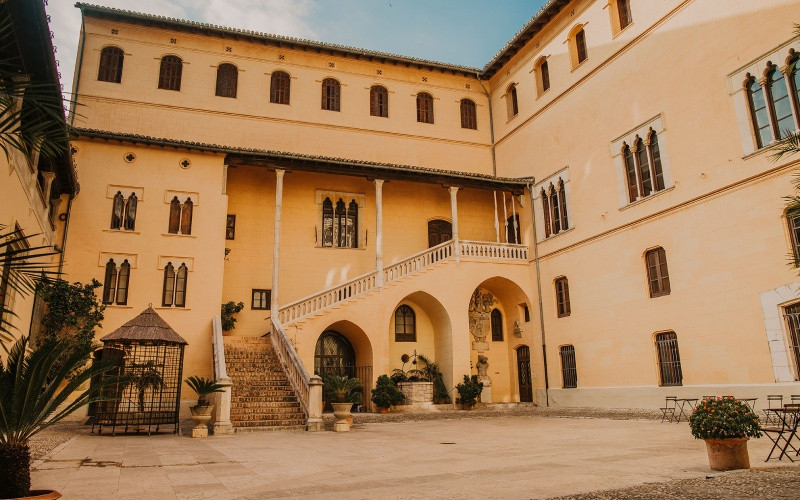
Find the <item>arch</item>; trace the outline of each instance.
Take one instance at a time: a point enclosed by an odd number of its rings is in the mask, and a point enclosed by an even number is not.
[[[290,99],[291,77],[286,71],[276,71],[271,74],[270,81],[270,102],[272,103],[288,105],[290,104]]]
[[[325,110],[340,112],[341,83],[337,80],[329,77],[324,79],[321,86],[322,92],[322,109]]]
[[[167,90],[180,91],[182,75],[182,59],[175,55],[166,55],[161,58],[160,64],[158,88]]]
[[[648,153],[643,140],[640,137],[636,136],[634,146],[636,161],[638,164],[638,172],[641,188],[641,193],[643,197],[649,196],[652,192],[652,186],[649,161]]]
[[[388,90],[383,85],[373,85],[370,89],[370,115],[380,117],[388,117],[388,101],[389,97]]]
[[[175,307],[185,307],[186,303],[186,298],[188,279],[188,269],[185,263],[182,263],[176,274],[175,285],[175,298],[174,303]]]
[[[611,17],[611,21],[612,33],[615,35],[623,30],[633,22],[631,13],[630,0],[611,0],[609,3],[609,13]]]
[[[230,63],[224,63],[217,66],[216,88],[215,95],[223,97],[235,98],[237,94],[238,78],[238,68],[234,65]]]
[[[417,121],[423,123],[427,123],[434,124],[434,118],[433,97],[428,92],[421,92],[416,95],[417,115]]]
[[[540,192],[540,197],[542,201],[543,214],[544,222],[545,234],[545,238],[549,237],[552,233],[550,211],[549,198],[543,186]]]
[[[124,52],[121,48],[114,46],[106,46],[101,50],[97,80],[112,83],[121,83],[124,58]]]
[[[648,146],[650,151],[651,163],[654,178],[653,182],[655,191],[659,191],[665,189],[665,184],[663,170],[657,133],[651,128],[648,135]]]
[[[476,104],[470,99],[465,98],[460,101],[461,127],[463,128],[477,130],[477,125]]]
[[[354,198],[348,205],[347,214],[347,236],[346,247],[358,248],[358,221],[359,207]]]
[[[568,215],[564,181],[559,177],[558,183],[558,187],[559,209],[561,213],[561,229],[566,231],[569,227],[569,220]],[[517,242],[521,243],[518,236]],[[517,219],[517,225],[519,225],[519,221]]]
[[[346,246],[347,237],[346,218],[346,206],[342,198],[339,198],[335,206],[335,210],[334,214],[335,220],[335,229],[337,236],[337,246],[341,248]]]
[[[551,217],[552,233],[555,234],[561,232],[561,220],[560,207],[558,198],[558,194],[553,184],[550,182],[549,189],[549,198],[551,213]]]
[[[625,165],[626,179],[628,188],[629,200],[632,204],[638,197],[638,179],[633,152],[630,146],[623,142],[623,149],[622,154]]]
[[[180,228],[181,206],[180,202],[177,196],[174,196],[170,203],[170,208],[168,226],[168,233],[173,234],[177,234]]]
[[[792,68],[792,70],[789,76],[789,89],[794,101],[795,111],[800,119],[800,55],[792,49],[791,50],[786,62],[788,66]]]
[[[314,373],[323,376],[326,372],[330,374],[345,375],[361,379],[363,387],[362,397],[364,402],[369,400],[373,379],[373,351],[371,343],[367,335],[362,328],[348,320],[342,320],[333,323],[323,330],[318,338],[314,351]],[[337,344],[352,349],[351,361],[344,359],[342,364],[335,364],[336,357],[332,356],[327,367],[321,360],[318,366],[317,349],[326,334],[330,335],[336,340]]]

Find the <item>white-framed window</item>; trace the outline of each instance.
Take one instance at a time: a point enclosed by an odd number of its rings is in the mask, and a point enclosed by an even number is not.
[[[569,173],[569,169],[566,167],[559,171],[534,186],[534,202],[537,221],[537,240],[541,241],[562,233],[573,227],[573,219],[571,205],[571,195]]]
[[[611,142],[611,153],[617,173],[619,192],[619,202],[621,208],[630,204],[672,187],[673,183],[670,171],[664,129],[663,117],[658,115],[615,139]]]

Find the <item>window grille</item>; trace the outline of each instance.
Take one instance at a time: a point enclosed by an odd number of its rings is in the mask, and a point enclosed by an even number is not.
[[[416,335],[415,314],[412,308],[406,305],[402,305],[395,311],[395,342],[416,342]]]
[[[382,86],[376,85],[371,87],[370,92],[370,116],[388,117],[388,90]]]
[[[273,103],[288,105],[290,104],[290,77],[286,72],[278,71],[273,73],[272,72],[270,84],[270,102]]]
[[[658,357],[661,386],[678,386],[682,385],[682,373],[677,338],[675,332],[665,332],[656,335],[656,345],[658,353]]]
[[[800,380],[800,303],[796,303],[785,308],[785,319],[787,323],[788,335],[788,344],[795,370],[794,376],[795,380]]]
[[[632,23],[632,20],[630,4],[630,0],[617,0],[617,7],[619,16],[620,26],[620,30],[625,28]]]
[[[122,50],[116,47],[105,47],[101,52],[98,76],[99,81],[115,83],[120,83],[122,74],[124,55]]]
[[[566,317],[571,315],[568,281],[566,277],[562,277],[555,280],[555,285],[557,304],[557,309],[558,317]]]
[[[560,354],[562,370],[562,384],[563,388],[577,388],[577,374],[575,352],[573,345],[560,346]]]
[[[463,128],[477,130],[476,104],[471,100],[467,99],[462,99],[460,104],[461,118],[461,127]]]
[[[176,56],[164,56],[161,60],[160,67],[158,88],[168,90],[180,91],[182,71],[182,59]]]
[[[665,252],[663,248],[660,247],[649,251],[645,253],[650,295],[651,299],[657,297],[670,294],[670,283],[668,273],[667,262]]]
[[[226,240],[235,240],[236,215],[232,214],[227,214],[226,223]]]
[[[579,64],[586,60],[588,56],[585,36],[585,32],[582,28],[581,30],[577,32],[575,36],[575,40],[577,56],[578,64]]]
[[[322,83],[322,110],[340,111],[340,84],[337,80],[330,78],[325,78]]]
[[[269,310],[271,306],[271,290],[265,289],[252,289],[252,296],[251,309],[256,310]]]
[[[220,64],[217,69],[216,90],[216,95],[224,97],[235,98],[237,94],[238,70],[233,64]]]
[[[433,99],[430,94],[423,92],[418,94],[416,99],[417,103],[417,121],[424,123],[434,123],[433,106]]]
[[[496,308],[491,311],[490,317],[491,325],[491,331],[492,341],[503,341],[503,321],[502,314],[499,309]]]

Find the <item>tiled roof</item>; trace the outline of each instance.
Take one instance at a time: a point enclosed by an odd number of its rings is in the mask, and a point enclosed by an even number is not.
[[[149,307],[141,313],[112,332],[100,339],[102,342],[117,341],[149,341],[162,342],[176,344],[187,344],[187,341],[171,328],[167,322],[160,317],[152,307]]]

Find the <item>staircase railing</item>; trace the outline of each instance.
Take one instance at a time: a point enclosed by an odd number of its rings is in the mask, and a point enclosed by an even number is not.
[[[280,323],[287,323],[321,310],[325,309],[345,300],[367,292],[375,288],[377,284],[376,279],[378,273],[374,271],[366,274],[361,275],[346,282],[324,290],[315,294],[287,304],[279,309]]]
[[[460,241],[461,258],[484,258],[496,260],[528,260],[528,246],[524,245],[505,243],[498,243],[471,241]]]
[[[215,382],[222,386],[223,390],[216,396],[216,412],[214,426],[214,434],[228,434],[233,432],[233,428],[230,419],[232,382],[227,373],[223,339],[221,321],[219,314],[212,317],[212,347],[214,376]]]
[[[384,283],[388,283],[431,266],[443,260],[453,257],[454,246],[452,240],[450,240],[417,253],[389,266],[384,269]]]
[[[293,389],[304,413],[307,417],[307,430],[322,430],[322,382],[320,377],[315,375],[310,377],[291,342],[285,332],[278,318],[273,318],[270,339],[276,354]]]

